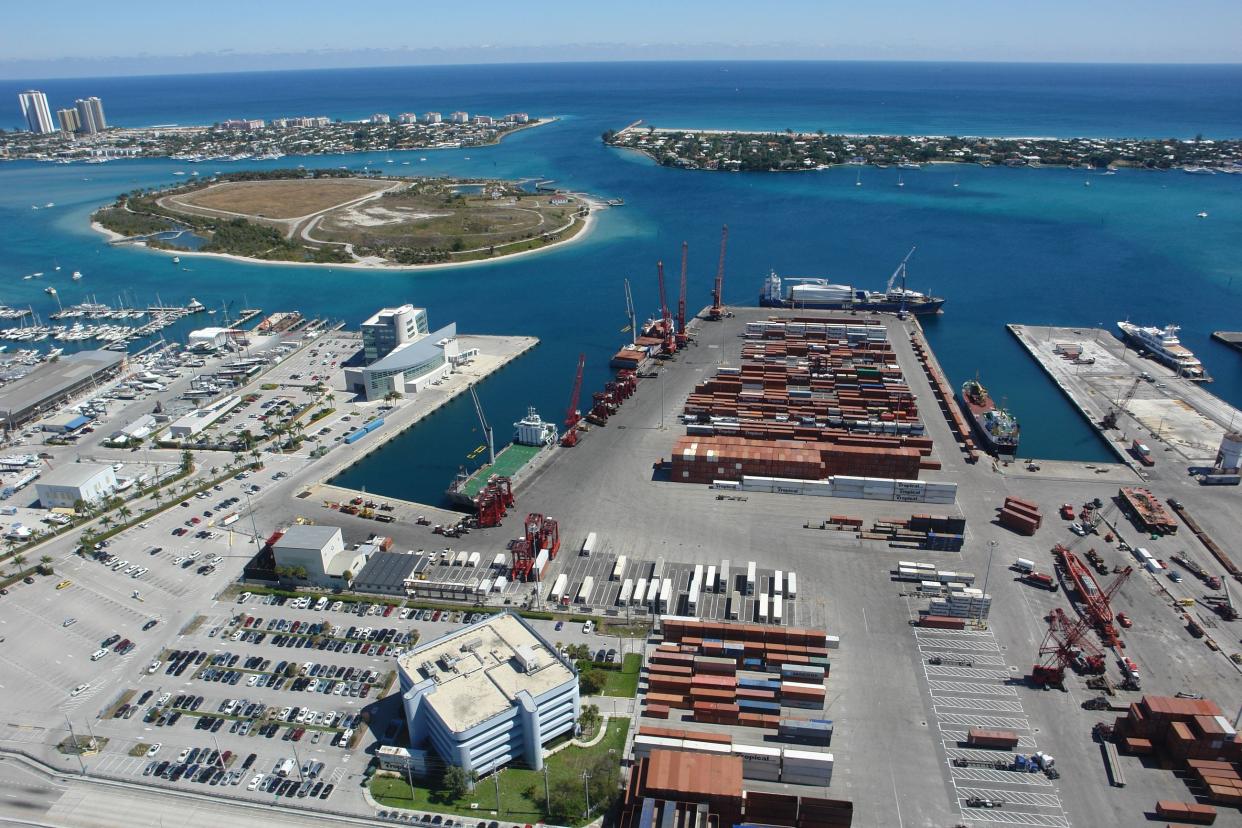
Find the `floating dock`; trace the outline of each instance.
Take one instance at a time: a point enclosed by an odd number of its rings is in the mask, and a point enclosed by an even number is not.
[[[1105,330],[1093,328],[1065,328],[1011,324],[1006,326],[1093,426],[1103,434],[1115,452],[1137,471],[1142,468],[1129,450],[1134,439],[1150,444],[1157,463],[1166,457],[1171,461],[1202,465],[1213,463],[1224,433],[1242,423],[1242,412],[1198,385],[1177,376],[1172,370],[1151,360],[1144,360]],[[1110,411],[1121,411],[1117,430],[1103,430],[1100,423]]]
[[[1216,331],[1211,334],[1211,338],[1228,346],[1242,353],[1242,331]]]

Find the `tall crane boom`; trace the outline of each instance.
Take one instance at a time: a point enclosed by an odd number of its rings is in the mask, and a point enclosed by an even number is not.
[[[670,354],[675,352],[676,347],[671,313],[666,300],[665,280],[662,261],[657,261],[657,267],[660,305],[662,322],[663,346],[664,353]]]
[[[720,257],[712,296],[713,302],[709,312],[708,319],[716,321],[721,320],[724,315],[722,301],[724,272],[728,235],[728,226],[723,224],[720,251]]]
[[[637,335],[638,331],[636,321],[636,314],[630,284],[627,277],[624,282],[627,315],[628,315],[632,344],[636,344]]]
[[[474,386],[470,386],[470,391],[479,421],[485,436],[488,452],[488,461],[489,465],[495,465],[495,456],[493,431],[485,416]]]
[[[585,360],[585,354],[580,354],[577,369],[576,376],[569,405],[564,423],[566,429],[561,441],[561,446],[570,447],[576,445],[578,438],[578,431],[577,426],[581,419],[581,415],[578,409],[583,379]],[[627,295],[628,293],[628,280],[627,282]]]
[[[688,242],[683,241],[682,250],[680,280],[680,289],[678,305],[677,326],[677,342],[679,346],[683,345],[687,342],[686,323],[687,276]]]

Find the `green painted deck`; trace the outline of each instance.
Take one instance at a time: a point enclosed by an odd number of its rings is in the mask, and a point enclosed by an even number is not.
[[[472,498],[480,491],[492,474],[511,477],[532,459],[542,450],[542,446],[530,446],[511,444],[497,455],[495,464],[490,466],[485,465],[475,472],[465,483],[462,487],[462,493]]]

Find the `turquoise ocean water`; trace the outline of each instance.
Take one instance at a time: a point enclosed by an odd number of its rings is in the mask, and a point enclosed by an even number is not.
[[[379,305],[409,301],[429,308],[433,324],[455,320],[465,332],[534,334],[542,346],[484,384],[480,393],[499,434],[532,403],[549,419],[563,416],[578,352],[588,356],[587,389],[604,381],[608,356],[626,339],[622,278],[630,277],[641,317],[656,311],[655,260],[676,261],[683,238],[690,243],[691,308],[708,303],[721,223],[731,225],[725,299],[732,304],[756,304],[760,280],[769,268],[879,288],[912,245],[911,286],[947,296],[946,314],[927,323],[931,343],[956,384],[978,372],[1023,422],[1024,456],[1105,460],[1110,454],[1003,329],[1006,322],[1113,326],[1118,319],[1183,325],[1183,338],[1217,379],[1211,390],[1242,405],[1242,356],[1208,340],[1211,330],[1242,328],[1242,177],[1123,171],[1108,177],[1058,169],[990,169],[953,165],[905,172],[899,189],[896,170],[865,169],[856,188],[854,168],[792,174],[716,174],[663,169],[639,155],[602,146],[598,134],[642,118],[657,125],[933,134],[1242,137],[1242,68],[824,63],[696,63],[394,69],[0,83],[0,100],[14,102],[21,88],[43,88],[56,106],[86,94],[101,95],[113,124],[204,123],[226,117],[322,114],[343,118],[432,109],[559,116],[558,123],[521,133],[492,148],[194,164],[162,160],[64,165],[12,162],[0,164],[0,301],[48,313],[56,304],[41,288],[53,283],[64,301],[185,302],[298,310],[357,323]],[[90,210],[124,190],[179,181],[172,173],[297,165],[379,167],[388,173],[552,178],[562,186],[625,199],[626,207],[605,211],[589,239],[529,258],[455,270],[381,273],[248,264],[187,257],[181,270],[160,254],[109,247],[86,227]],[[469,402],[458,401],[345,474],[341,483],[431,503],[479,440]],[[168,329],[174,337],[203,322]]]

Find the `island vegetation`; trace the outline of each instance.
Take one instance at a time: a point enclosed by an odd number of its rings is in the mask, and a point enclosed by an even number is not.
[[[753,132],[655,128],[651,126],[632,126],[619,131],[606,131],[601,137],[606,144],[640,151],[664,166],[701,170],[732,171],[786,171],[816,169],[842,164],[889,166],[934,163],[965,163],[1014,166],[1060,166],[1099,169],[1125,167],[1156,169],[1181,168],[1200,173],[1242,172],[1242,140],[1174,139],[1040,138],[947,136],[842,135],[822,132]]]
[[[580,197],[563,193],[531,191],[519,183],[487,179],[409,179],[353,174],[343,170],[308,170],[244,171],[157,190],[136,190],[119,196],[115,203],[96,211],[91,220],[119,237],[116,242],[136,242],[163,249],[225,254],[266,261],[402,266],[460,262],[505,256],[567,240],[583,230],[591,205]]]
[[[382,114],[363,121],[345,121],[323,117],[278,118],[271,121],[235,119],[208,126],[110,127],[92,136],[58,132],[40,134],[15,130],[0,130],[0,159],[99,162],[124,158],[169,157],[190,162],[212,161],[267,160],[289,155],[318,155],[360,152],[466,148],[494,144],[512,132],[548,122],[519,112],[496,118],[476,114],[457,121],[429,119],[439,113],[427,113],[420,119],[408,114],[394,120]]]

